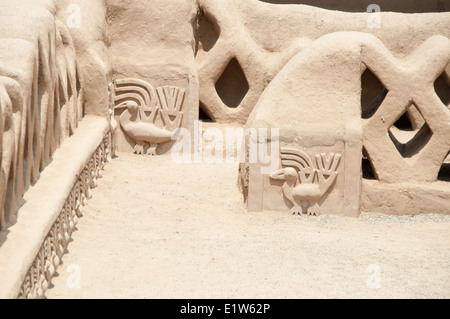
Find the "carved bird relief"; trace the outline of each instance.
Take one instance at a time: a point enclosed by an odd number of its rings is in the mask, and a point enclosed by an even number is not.
[[[319,202],[328,191],[335,181],[338,174],[337,169],[340,162],[341,155],[332,153],[328,155],[323,153],[315,155],[316,167],[308,155],[304,152],[296,149],[285,148],[281,150],[282,168],[270,174],[271,179],[286,180],[282,187],[284,195],[292,204],[291,214],[305,214],[318,216],[320,212]]]
[[[125,108],[119,118],[120,125],[125,133],[135,141],[134,152],[138,154],[143,154],[146,144],[150,144],[147,150],[147,155],[156,155],[156,149],[159,144],[170,141],[175,133],[175,130],[180,127],[183,114],[182,110],[184,102],[185,90],[177,87],[169,86],[160,87],[155,90],[152,86],[144,81],[136,79],[124,79],[115,81],[115,109]],[[156,122],[164,124],[158,126]]]

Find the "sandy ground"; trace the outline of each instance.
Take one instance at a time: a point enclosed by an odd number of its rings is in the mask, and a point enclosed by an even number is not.
[[[398,217],[370,214],[363,214],[359,220],[330,215],[315,217],[294,216],[287,213],[246,213],[237,186],[237,164],[175,164],[166,156],[154,157],[120,153],[105,170],[80,221],[52,286],[46,293],[48,299],[55,298],[450,298],[450,216],[427,215]]]

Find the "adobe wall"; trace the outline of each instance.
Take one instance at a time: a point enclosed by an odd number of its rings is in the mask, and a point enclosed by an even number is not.
[[[169,136],[174,129],[181,127],[193,130],[194,120],[198,120],[198,99],[199,89],[197,71],[194,56],[194,27],[197,16],[196,0],[186,0],[167,1],[159,0],[147,1],[143,0],[128,2],[116,0],[107,0],[107,18],[111,40],[110,54],[113,66],[113,81],[117,81],[112,88],[115,100],[111,102],[115,119],[120,123],[120,117],[128,114],[124,103],[131,101],[139,104],[142,119],[141,123],[146,123],[148,129],[153,129],[162,136],[167,136],[162,143],[152,144],[152,138],[144,137],[145,131],[140,134],[131,133],[132,127],[119,126],[115,135],[116,150],[163,154],[169,151],[173,143]],[[143,102],[146,106],[145,111],[141,112]],[[163,107],[166,113],[171,116],[164,116]]]
[[[242,1],[234,0],[221,1],[220,7],[215,0],[200,0],[199,5],[202,13],[199,22],[197,60],[200,85],[200,106],[213,121],[224,123],[245,123],[251,111],[256,104],[262,92],[286,63],[313,41],[326,34],[342,31],[356,31],[372,34],[379,38],[394,56],[401,58],[411,53],[424,41],[435,34],[450,36],[449,13],[438,13],[408,14],[383,12],[375,16],[368,13],[353,13],[334,11],[303,5],[275,5],[253,0]],[[222,88],[232,85],[233,81],[239,90],[231,92]],[[229,81],[231,73],[235,80]]]
[[[139,154],[158,155],[170,152],[178,128],[186,128],[193,134],[195,119],[208,119],[214,124],[260,129],[278,128],[281,135],[261,141],[278,145],[279,165],[269,172],[261,173],[261,162],[250,163],[248,147],[247,161],[240,166],[240,183],[250,211],[274,210],[313,215],[332,213],[355,216],[364,211],[392,214],[449,213],[450,115],[450,14],[445,1],[380,1],[381,13],[365,13],[366,2],[349,1],[345,7],[332,0],[317,2],[327,8],[291,4],[277,5],[255,0],[81,0],[74,3],[68,0],[1,0],[0,5],[0,229],[1,280],[0,287],[8,287],[2,296],[42,298],[70,238],[70,234],[103,167],[111,158],[110,147]],[[337,8],[355,12],[333,11]]]

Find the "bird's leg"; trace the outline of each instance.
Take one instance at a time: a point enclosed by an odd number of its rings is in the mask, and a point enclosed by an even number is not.
[[[156,154],[156,149],[158,145],[159,144],[150,143],[150,146],[147,151],[147,155],[155,156]]]
[[[294,206],[291,208],[290,213],[294,215],[301,215],[302,213],[302,208],[298,205],[295,203],[294,202]]]
[[[142,141],[137,140],[136,143],[136,145],[134,147],[134,153],[137,154],[144,154],[144,147],[145,143],[146,142]]]
[[[309,216],[319,216],[320,214],[320,208],[317,202],[315,204],[310,207],[309,207],[307,211]]]

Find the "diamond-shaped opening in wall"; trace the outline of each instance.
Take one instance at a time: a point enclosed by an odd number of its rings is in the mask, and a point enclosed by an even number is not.
[[[215,45],[220,35],[220,28],[218,24],[204,12],[200,12],[195,30],[196,44],[196,52],[200,51],[209,52]]]
[[[420,152],[427,144],[431,138],[433,134],[430,128],[421,115],[419,110],[413,102],[407,109],[399,118],[396,123],[404,116],[408,117],[411,124],[411,128],[405,129],[399,129],[395,124],[391,126],[388,132],[390,138],[399,152],[404,158],[408,158],[412,157]],[[408,114],[413,114],[417,111],[418,116],[419,115],[421,116],[417,118],[418,123],[420,123],[420,117],[423,123],[419,128],[414,129],[411,119]],[[414,124],[415,127],[420,125]]]
[[[367,179],[376,180],[377,178],[371,162],[369,156],[365,147],[363,147],[362,158],[362,175],[364,179]]]
[[[364,72],[361,77],[361,112],[362,118],[367,119],[373,116],[380,106],[384,100],[388,92],[388,91],[381,82],[371,70],[368,67]]]
[[[412,125],[412,124],[407,113],[404,113],[394,124],[395,127],[402,130],[411,131],[413,130]]]
[[[425,123],[425,121],[420,113],[417,109],[414,103],[409,106],[409,107],[406,111],[394,124],[395,127],[400,130],[407,131],[412,131],[420,129]]]
[[[208,113],[207,113],[205,105],[204,106],[203,102],[200,102],[199,107],[199,120],[203,122],[214,122],[214,121]]]
[[[442,165],[438,174],[438,180],[448,182],[450,182],[450,151],[447,155],[447,156]]]
[[[450,75],[446,72],[444,71],[436,80],[434,83],[434,88],[436,93],[444,105],[445,105],[450,108]],[[450,67],[447,68],[450,70]]]
[[[230,108],[236,108],[239,106],[249,90],[249,85],[245,75],[237,59],[236,58],[232,58],[225,69],[220,77],[217,81],[215,85],[216,90],[223,103]]]

